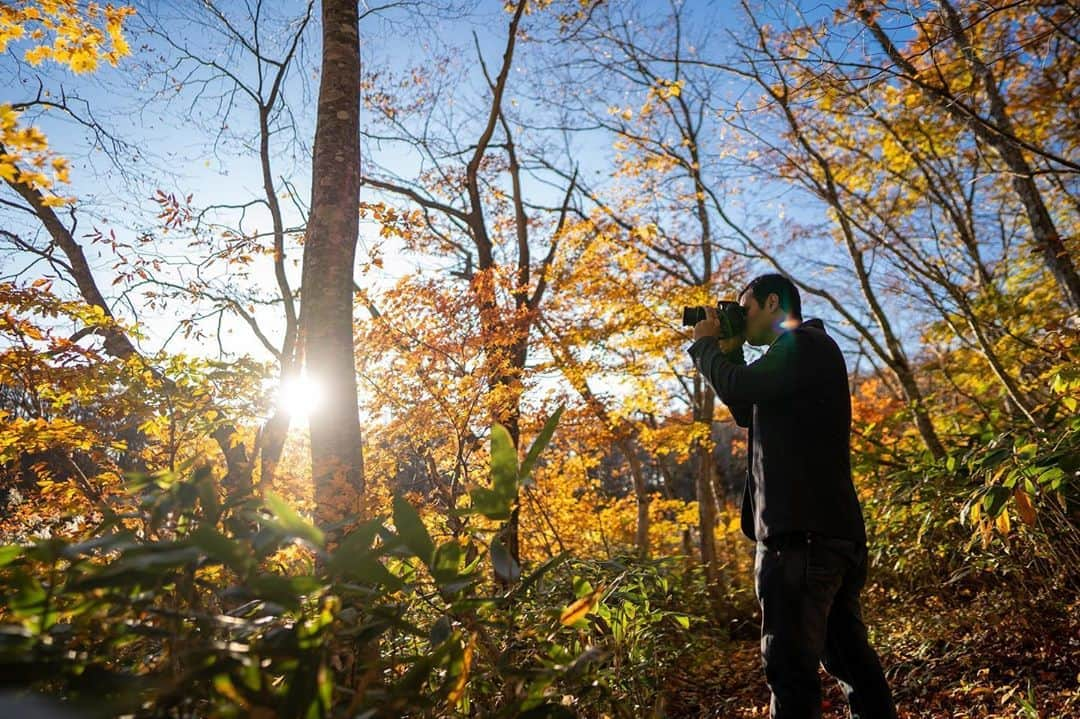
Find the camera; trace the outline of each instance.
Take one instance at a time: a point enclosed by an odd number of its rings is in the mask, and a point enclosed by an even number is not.
[[[720,323],[720,338],[724,339],[743,334],[746,328],[746,310],[736,301],[719,301],[716,307],[717,311],[717,317]],[[706,319],[705,307],[684,307],[682,322],[683,326],[693,326],[702,320]]]

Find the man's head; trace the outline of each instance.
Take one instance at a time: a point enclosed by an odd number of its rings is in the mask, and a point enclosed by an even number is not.
[[[766,274],[753,279],[740,295],[739,300],[747,315],[745,336],[747,343],[757,346],[768,345],[783,331],[797,327],[802,321],[801,302],[798,290],[791,280],[779,274]]]

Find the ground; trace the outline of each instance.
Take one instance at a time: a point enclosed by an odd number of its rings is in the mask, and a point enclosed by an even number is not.
[[[1051,591],[1042,592],[1042,598],[1029,599],[1027,588],[1001,584],[991,587],[944,587],[908,597],[871,585],[864,594],[864,615],[894,693],[900,719],[981,718],[1073,719],[1080,716],[1080,601],[1064,602]],[[740,719],[768,716],[769,692],[765,684],[756,637],[744,628],[737,638],[716,636],[718,651],[680,662],[678,675],[670,681],[666,701],[668,716]],[[824,688],[823,719],[845,719],[849,716],[845,700],[836,682],[820,669]],[[747,618],[745,627],[752,629],[759,618]]]

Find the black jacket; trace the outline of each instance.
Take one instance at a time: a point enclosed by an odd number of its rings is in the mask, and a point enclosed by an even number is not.
[[[746,366],[741,348],[729,356],[722,353],[715,337],[703,337],[687,348],[699,370],[730,410],[738,425],[749,428],[747,479],[743,495],[741,527],[747,538],[761,540],[795,531],[808,531],[866,542],[865,526],[851,476],[850,461],[851,404],[845,360],[835,341],[827,335],[820,320],[812,319],[780,335],[761,358]]]

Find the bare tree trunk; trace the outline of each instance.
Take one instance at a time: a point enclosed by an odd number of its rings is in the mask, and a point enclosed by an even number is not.
[[[258,482],[260,494],[264,494],[270,490],[280,462],[291,421],[290,415],[282,409],[276,409],[273,414],[262,426],[259,441],[259,471]]]
[[[363,471],[353,335],[353,270],[357,240],[360,174],[359,131],[360,58],[357,3],[346,0],[322,0],[322,73],[319,92],[313,166],[311,211],[304,248],[301,292],[300,335],[309,377],[322,384],[329,401],[310,419],[312,478],[314,483],[317,521],[325,525],[363,511]]]

